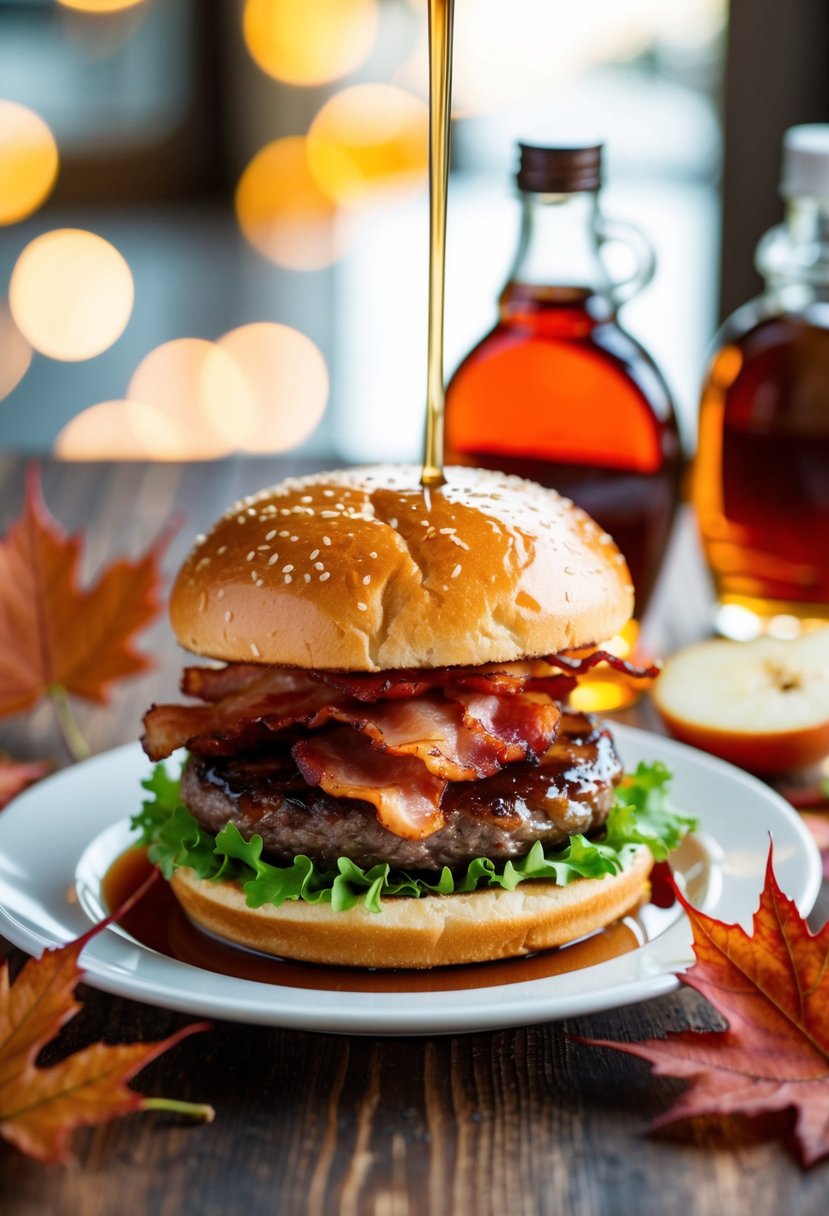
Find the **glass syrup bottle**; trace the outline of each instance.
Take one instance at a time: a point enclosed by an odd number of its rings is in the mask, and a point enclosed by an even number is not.
[[[764,632],[786,637],[810,625],[829,621],[829,124],[790,128],[784,138],[781,192],[786,204],[785,221],[760,239],[755,262],[766,283],[764,293],[733,313],[719,332],[703,388],[693,494],[702,540],[719,599],[717,629],[731,637],[746,638]]]
[[[681,462],[680,438],[669,390],[649,354],[618,324],[617,309],[653,277],[653,257],[649,244],[635,228],[605,220],[600,207],[601,143],[587,142],[547,148],[523,144],[517,181],[523,211],[517,255],[500,298],[498,323],[463,360],[448,385],[446,405],[446,461],[500,469],[554,487],[589,512],[614,538],[628,560],[636,592],[636,615],[642,619],[664,555],[677,502]],[[607,242],[627,243],[636,257],[637,269],[625,282],[613,282],[602,253]]]

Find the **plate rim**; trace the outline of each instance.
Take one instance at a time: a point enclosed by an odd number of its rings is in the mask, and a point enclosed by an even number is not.
[[[605,1011],[674,991],[680,985],[677,973],[691,963],[689,922],[683,916],[656,938],[628,954],[564,976],[547,977],[474,989],[452,989],[421,993],[368,993],[301,989],[215,975],[151,951],[116,934],[104,933],[87,946],[82,957],[85,982],[108,993],[196,1015],[330,1033],[397,1035],[475,1032]],[[653,732],[611,721],[623,755],[630,749],[629,765],[637,763],[643,751],[654,750],[664,758],[676,757],[680,765],[742,787],[776,809],[798,840],[803,866],[800,888],[793,897],[802,915],[812,910],[823,879],[818,849],[796,812],[772,788],[726,762]],[[150,767],[135,741],[110,750],[49,776],[19,796],[0,817],[0,857],[4,839],[30,805],[50,796],[67,781],[84,783],[100,767],[118,766],[121,760]],[[30,954],[72,938],[49,933],[24,925],[0,901],[0,934]],[[102,831],[127,818],[119,809],[94,832],[91,825],[80,852],[67,860],[69,884],[73,886],[81,856]],[[189,989],[186,980],[195,976],[209,977],[213,993]],[[165,972],[171,970],[179,977],[178,987],[165,987]],[[742,913],[740,922],[747,924],[757,902]],[[663,957],[684,947],[683,959]],[[596,987],[596,977],[605,974],[609,983]],[[574,985],[572,977],[588,977],[588,983]],[[136,787],[135,809],[140,798]]]

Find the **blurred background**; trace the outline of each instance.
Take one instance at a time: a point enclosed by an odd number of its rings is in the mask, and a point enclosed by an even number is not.
[[[427,235],[426,162],[426,17],[424,0],[0,0],[0,448],[78,459],[214,459],[236,451],[298,453],[344,460],[419,458],[425,395]],[[794,122],[827,119],[827,6],[820,0],[781,5],[773,0],[581,0],[456,0],[453,156],[449,208],[446,355],[447,373],[489,326],[516,242],[515,139],[573,127],[598,131],[607,141],[605,212],[640,225],[656,247],[659,268],[653,285],[622,312],[623,323],[651,350],[675,393],[687,443],[692,446],[699,382],[718,318],[757,290],[750,257],[759,234],[780,216],[776,187],[781,131]]]

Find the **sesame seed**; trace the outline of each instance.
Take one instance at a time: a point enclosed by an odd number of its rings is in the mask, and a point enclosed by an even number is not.
[[[217,596],[218,600],[223,598],[225,593],[224,591],[225,590],[220,588],[217,592]]]
[[[257,551],[262,552],[266,552],[270,550],[270,544],[262,544],[257,547]]]
[[[371,575],[365,575],[362,580],[362,584],[365,586],[369,585],[371,580]]]
[[[318,556],[320,552],[318,548],[311,552],[309,556],[310,560],[315,560]]]
[[[450,535],[450,541],[460,547],[465,551],[469,551],[469,545],[462,541],[459,537],[455,535]]]
[[[303,577],[305,583],[310,583],[311,579],[311,575],[310,574],[306,572]]]
[[[279,537],[280,537],[284,538],[289,536],[290,534],[288,530],[280,530],[278,533]]]
[[[199,561],[196,566],[196,571],[200,571],[208,565],[210,564],[210,557],[202,557]]]
[[[203,533],[201,533],[196,536],[195,541],[196,545],[200,545],[204,543],[206,539],[206,535]]]
[[[269,542],[275,538],[277,534],[277,530],[271,529],[266,535],[265,540]]]
[[[452,534],[457,530],[453,527],[445,527],[440,529],[440,535],[450,535]]]
[[[316,561],[318,562],[315,562],[315,569],[320,570],[318,571],[324,570],[324,563],[320,561]]]
[[[395,516],[389,519],[389,525],[391,528],[396,530],[398,526],[398,520]]]
[[[335,497],[335,491],[328,489],[323,489],[323,493],[325,497],[330,498]]]
[[[322,539],[324,545],[326,546],[330,546],[332,542],[331,541],[330,537],[327,536],[323,536]]]
[[[450,577],[454,579],[458,577],[462,569],[462,565],[458,564],[453,568],[453,570]]]
[[[378,555],[376,551],[371,551],[368,556],[372,559],[376,559]]]
[[[422,519],[420,522],[421,526],[427,527],[427,529],[430,525],[430,521],[426,519]]]
[[[241,525],[245,523],[247,518],[243,515],[239,515],[238,517],[237,515],[237,523]]]
[[[286,574],[290,574],[294,569],[294,565],[289,563],[282,567],[282,572]]]
[[[259,588],[263,587],[264,585],[264,580],[260,578],[259,577],[256,581],[255,585]]]
[[[571,576],[575,574],[575,570],[569,566],[564,566],[564,573]]]
[[[254,560],[255,556],[255,552],[256,551],[252,550],[247,553],[246,558],[247,562]]]
[[[330,573],[326,571],[320,575],[319,582],[324,582],[330,578]]]
[[[257,574],[256,570],[255,569],[251,571],[251,577],[254,584],[257,580],[258,575]]]
[[[233,618],[233,614],[231,610],[226,610],[224,614],[224,618],[226,622],[230,623]]]
[[[292,581],[292,577],[289,573],[284,576],[284,581],[286,585],[290,584]]]
[[[278,561],[279,557],[279,553],[273,553],[268,560],[268,565],[272,566]]]
[[[256,643],[252,642],[250,644],[250,649],[253,656],[257,658],[261,657],[261,653]]]
[[[203,612],[206,606],[207,601],[207,597],[206,592],[202,591],[199,597],[198,608],[199,612]]]
[[[223,555],[227,550],[227,545],[223,545],[218,548],[217,553],[219,555]]]
[[[357,606],[360,611],[367,611],[367,606],[366,604],[362,602],[358,602]]]
[[[300,503],[310,503],[313,501],[313,497],[310,495],[303,495],[300,499]]]
[[[322,518],[329,518],[327,519],[336,518],[339,516],[340,512],[335,510],[325,510],[321,512]]]

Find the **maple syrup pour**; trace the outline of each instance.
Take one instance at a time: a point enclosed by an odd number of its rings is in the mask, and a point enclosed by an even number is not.
[[[427,405],[424,456],[421,483],[426,488],[439,486],[444,483],[443,462],[444,373],[443,365],[446,219],[449,164],[454,0],[429,0],[429,211],[430,215],[429,248],[427,387]]]
[[[434,992],[499,986],[566,974],[609,961],[634,950],[660,933],[681,914],[677,904],[665,909],[646,902],[634,914],[568,946],[513,959],[424,970],[377,970],[310,964],[266,956],[221,941],[202,932],[187,919],[167,882],[155,882],[142,899],[120,920],[121,928],[146,947],[183,963],[208,971],[244,980],[312,990],[376,992]],[[102,882],[102,895],[106,909],[117,909],[140,885],[152,870],[144,848],[131,847],[114,860]]]

